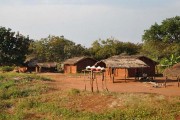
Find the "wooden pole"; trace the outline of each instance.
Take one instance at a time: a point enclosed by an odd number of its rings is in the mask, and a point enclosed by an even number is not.
[[[84,78],[85,88],[85,92],[86,90],[86,79],[85,81],[86,70],[84,70]]]
[[[94,73],[94,78],[96,81],[97,92],[99,92],[97,79],[96,77],[96,73]]]
[[[106,78],[106,74],[104,73],[103,72],[104,76],[104,80],[106,89],[108,91],[107,85],[106,81],[107,83]]]
[[[101,75],[102,73],[102,79],[101,77],[102,83],[102,88],[104,91],[104,72],[102,70]]]
[[[126,72],[127,69],[125,67],[125,83],[126,81],[126,74],[127,70]]]
[[[112,73],[113,84],[114,82],[114,76],[115,68],[113,68],[112,71],[113,75]]]
[[[166,76],[165,82],[164,85],[166,89],[166,84],[168,77]]]
[[[93,83],[94,77],[93,70],[91,70],[91,90],[93,93]]]
[[[178,87],[180,87],[180,80],[179,76],[177,77],[178,83]]]

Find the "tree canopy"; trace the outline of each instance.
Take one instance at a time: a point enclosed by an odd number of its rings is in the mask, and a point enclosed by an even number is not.
[[[147,30],[146,29],[143,36],[142,36],[144,44],[143,45],[142,53],[148,56],[157,60],[158,60],[162,58],[171,56],[173,54],[177,56],[179,56],[180,54],[180,16],[175,16],[177,17],[168,18],[162,21],[162,22],[160,25],[156,23],[153,25]]]
[[[71,58],[71,57],[84,55],[86,48],[82,46],[79,44],[76,45],[75,43],[71,41],[66,39],[62,36],[48,36],[47,38],[43,38],[39,40],[33,42],[30,46],[31,54],[30,53],[29,57],[34,57],[41,61],[46,62],[50,61],[59,62],[63,61],[64,59]]]
[[[26,56],[28,53],[28,49],[31,42],[32,41],[28,38],[30,37],[26,37],[18,33],[12,32],[10,28],[0,27],[0,65],[14,65],[15,63],[15,65],[19,64],[17,65],[23,64],[24,60],[25,60]]]
[[[97,40],[93,42],[92,46],[89,50],[91,55],[92,56],[96,59],[98,60],[103,59],[105,59],[109,57],[114,55],[118,55],[124,53],[130,55],[139,53],[139,51],[141,48],[141,44],[136,44],[128,42],[122,42],[113,38],[109,38],[105,40]]]

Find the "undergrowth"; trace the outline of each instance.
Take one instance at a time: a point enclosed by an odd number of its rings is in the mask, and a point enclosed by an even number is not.
[[[97,93],[93,93],[82,91],[78,89],[72,89],[68,91],[54,91],[46,94],[51,88],[42,82],[50,79],[35,75],[36,74],[22,74],[2,73],[0,76],[0,120],[20,120],[24,119],[35,120],[43,119],[44,120],[58,119],[77,120],[174,120],[177,115],[180,115],[180,97],[168,97],[161,95],[154,94],[132,93],[102,93],[104,92]],[[91,112],[86,110],[93,106],[88,104],[88,101],[98,102],[93,97],[99,96],[103,100],[103,98],[111,98],[107,103],[109,107],[102,112],[94,111]],[[85,98],[88,98],[86,108],[82,108],[82,103]],[[102,104],[101,102],[96,104]]]

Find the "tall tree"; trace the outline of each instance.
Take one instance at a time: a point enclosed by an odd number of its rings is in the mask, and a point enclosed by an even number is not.
[[[12,32],[10,28],[6,29],[5,27],[0,27],[0,64],[3,65],[14,65],[14,64],[16,65],[23,64],[24,61],[26,57],[25,57],[28,53],[28,49],[31,42],[31,40],[29,38],[19,34],[19,33]]]
[[[80,56],[84,55],[86,50],[85,47],[84,47],[79,44],[76,45],[75,43],[71,41],[66,39],[62,36],[61,37],[57,36],[49,36],[46,38],[44,38],[40,40],[36,41],[34,41],[31,45],[30,50],[33,52],[28,56],[35,57],[41,61],[45,62],[51,61],[60,62],[68,58],[70,58],[76,56]]]
[[[99,60],[101,59],[105,59],[109,57],[114,55],[118,55],[122,53],[125,53],[130,55],[139,53],[140,48],[141,50],[141,45],[128,42],[122,42],[117,40],[113,38],[109,38],[105,40],[97,40],[93,42],[92,47],[88,50],[90,50],[91,56],[92,56],[97,59]]]
[[[153,25],[147,30],[146,29],[143,36],[142,36],[144,44],[143,46],[142,53],[157,60],[162,58],[164,57],[168,57],[172,54],[176,55],[176,56],[180,55],[180,16],[175,16],[177,17],[170,18],[163,20],[161,24],[159,25],[156,23]]]

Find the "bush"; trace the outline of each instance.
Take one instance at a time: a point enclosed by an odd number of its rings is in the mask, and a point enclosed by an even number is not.
[[[80,90],[78,89],[73,88],[73,90],[72,88],[69,92],[69,95],[75,95],[80,94]]]
[[[8,72],[13,71],[14,67],[7,66],[3,66],[2,68],[1,66],[1,71],[6,72]]]

